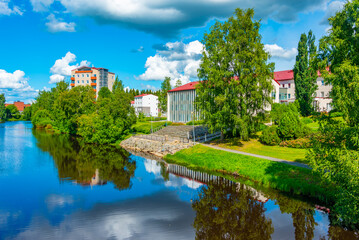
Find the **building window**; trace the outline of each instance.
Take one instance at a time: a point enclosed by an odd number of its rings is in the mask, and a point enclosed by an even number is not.
[[[321,97],[324,97],[324,92],[321,92]]]
[[[290,99],[291,95],[292,94],[288,94],[288,99]]]
[[[324,84],[324,80],[321,81],[322,86],[326,85]]]
[[[82,80],[82,83],[84,83],[84,80]]]
[[[82,74],[82,77],[84,77],[84,74]]]
[[[76,76],[79,77],[79,74]]]
[[[77,83],[80,83],[78,79]]]
[[[87,77],[89,77],[89,74],[87,74]]]
[[[285,86],[285,84],[283,84],[283,89]]]
[[[87,83],[89,83],[89,80],[87,80]]]
[[[273,91],[272,94],[272,99],[275,99],[276,97],[276,92]]]
[[[291,88],[291,84],[289,82],[288,87],[289,88]]]
[[[94,77],[96,77],[96,74],[94,74]]]

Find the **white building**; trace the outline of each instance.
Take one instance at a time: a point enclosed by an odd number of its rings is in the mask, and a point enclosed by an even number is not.
[[[274,79],[280,84],[279,95],[279,103],[285,103],[294,102],[296,98],[295,97],[295,91],[294,74],[292,70],[282,71],[274,72]],[[313,103],[316,111],[321,112],[328,112],[332,110],[331,101],[332,103],[332,98],[330,97],[330,93],[332,89],[332,85],[325,85],[324,80],[318,71],[318,76],[317,81],[318,89],[316,90],[315,97]]]
[[[142,94],[134,97],[134,102],[133,107],[134,105],[136,115],[137,115],[141,112],[146,116],[152,116],[157,117],[159,112],[159,104],[158,97],[152,94]]]

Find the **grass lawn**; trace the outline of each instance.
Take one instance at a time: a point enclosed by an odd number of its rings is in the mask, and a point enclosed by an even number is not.
[[[261,143],[256,139],[252,139],[248,141],[241,141],[237,138],[233,138],[229,139],[225,139],[222,143],[220,140],[214,140],[209,144],[214,145],[221,147],[255,154],[272,157],[290,161],[305,163],[309,163],[305,158],[307,150],[306,149],[288,148],[289,147],[271,146],[265,145]]]
[[[220,172],[234,174],[262,184],[267,187],[269,187],[283,191],[317,198],[322,200],[327,199],[331,199],[331,193],[335,192],[329,188],[329,185],[320,183],[320,178],[314,174],[311,170],[293,166],[286,164],[253,157],[228,152],[214,149],[201,145],[194,146],[194,147],[182,150],[172,155],[166,155],[164,159],[168,162],[183,165],[195,169]]]

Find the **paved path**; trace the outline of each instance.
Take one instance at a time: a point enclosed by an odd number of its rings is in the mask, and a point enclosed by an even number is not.
[[[260,155],[244,152],[230,149],[226,148],[219,147],[214,145],[204,144],[202,145],[213,148],[219,150],[221,150],[238,154],[250,156],[259,158],[266,159],[272,161],[280,162],[291,165],[305,168],[310,169],[312,168],[307,165],[302,163],[294,162],[276,158]]]

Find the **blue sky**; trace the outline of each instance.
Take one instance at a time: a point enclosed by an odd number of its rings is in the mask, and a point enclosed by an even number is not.
[[[196,79],[196,71],[200,62],[203,35],[216,20],[223,20],[230,16],[237,7],[246,8],[251,7],[255,9],[257,19],[261,19],[262,23],[261,32],[266,49],[270,52],[276,65],[276,70],[284,70],[293,68],[297,45],[301,33],[312,30],[318,40],[325,34],[329,26],[326,19],[341,8],[343,1],[317,0],[258,0],[254,1],[238,0],[89,0],[0,0],[0,93],[4,93],[8,103],[18,100],[30,102],[36,97],[38,91],[53,87],[55,82],[68,77],[72,68],[82,65],[108,68],[122,79],[126,87],[142,89],[158,89],[165,76],[173,77],[173,83],[178,79],[185,83]]]

